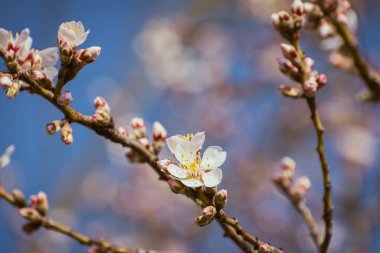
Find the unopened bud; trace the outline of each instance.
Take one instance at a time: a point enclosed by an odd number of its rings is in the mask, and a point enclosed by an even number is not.
[[[309,70],[310,70],[314,67],[315,63],[313,59],[309,57],[306,57],[304,61],[305,65],[308,69]]]
[[[142,145],[147,149],[149,149],[151,147],[151,143],[150,142],[147,138],[143,137],[143,138],[138,139],[138,142]]]
[[[20,190],[16,189],[12,190],[12,195],[15,201],[15,205],[18,207],[24,207],[26,204],[26,199],[24,195]]]
[[[96,114],[92,115],[92,119],[96,125],[100,126],[104,126],[109,124],[110,123],[112,119],[110,113],[106,111],[99,109],[94,113]]]
[[[274,26],[278,26],[280,23],[280,18],[278,14],[277,13],[273,13],[271,16],[272,23]]]
[[[144,120],[141,118],[136,117],[131,120],[131,125],[134,131],[135,136],[138,138],[146,137],[147,132]]]
[[[205,207],[202,211],[202,215],[209,219],[211,219],[216,215],[217,211],[215,207],[213,206],[209,206]]]
[[[321,37],[326,38],[333,35],[334,34],[334,30],[332,26],[327,20],[323,20],[320,25],[318,29],[319,33]]]
[[[338,22],[339,22],[344,25],[347,26],[349,23],[348,17],[344,14],[343,13],[339,13],[337,17]]]
[[[307,13],[311,13],[317,9],[318,8],[315,4],[308,2],[304,3],[303,2],[304,10]]]
[[[167,132],[166,130],[160,122],[156,121],[153,125],[153,145],[156,152],[158,153],[161,149],[164,143],[167,136]]]
[[[0,88],[5,89],[7,89],[11,87],[13,82],[13,77],[9,74],[1,74],[0,81]]]
[[[283,58],[278,58],[277,61],[279,65],[280,71],[285,74],[297,73],[298,71],[297,67],[294,66],[290,60]]]
[[[227,190],[223,189],[220,189],[215,195],[213,201],[216,208],[216,209],[220,210],[224,208],[227,202],[228,198]]]
[[[303,198],[310,189],[311,187],[311,183],[308,177],[304,176],[297,179],[292,189],[292,195],[300,199]]]
[[[59,42],[60,60],[61,62],[67,65],[71,62],[73,54],[73,49],[67,42],[63,42],[59,41],[58,44]]]
[[[320,74],[317,78],[318,87],[320,88],[326,85],[327,81],[327,76],[324,74]]]
[[[61,132],[61,140],[67,145],[68,145],[72,144],[74,139],[73,140],[72,128],[70,123],[67,122],[66,121],[62,127]]]
[[[82,61],[86,63],[90,63],[96,60],[100,54],[101,50],[101,47],[93,46],[81,51],[80,49],[77,53],[79,54],[80,52],[79,59]]]
[[[110,107],[108,103],[103,97],[97,96],[94,100],[94,105],[96,109],[103,110],[109,113],[111,112],[111,111]]]
[[[271,248],[270,245],[266,243],[262,243],[261,245],[260,243],[259,250],[258,252],[261,253],[270,253],[271,251],[270,252]]]
[[[316,81],[311,79],[311,80],[306,81],[303,86],[304,88],[305,95],[308,97],[314,97],[315,94],[318,88],[318,85]]]
[[[166,171],[168,166],[169,165],[173,163],[174,162],[168,159],[165,159],[157,161],[157,164],[161,170]]]
[[[52,135],[59,131],[60,131],[61,127],[61,121],[57,120],[52,122],[51,122],[46,125],[45,128],[46,132],[50,135]]]
[[[287,157],[283,157],[281,161],[281,167],[282,173],[284,177],[289,179],[293,177],[295,171],[296,165],[295,161],[291,158],[286,156]]]
[[[20,89],[20,85],[19,81],[16,81],[12,83],[11,87],[8,88],[6,95],[9,99],[14,99],[19,93]]]
[[[299,98],[303,97],[303,93],[302,89],[301,89],[297,87],[293,87],[284,85],[280,85],[279,88],[279,89],[284,96],[291,98]]]
[[[277,13],[280,19],[280,21],[289,21],[291,19],[291,15],[287,12],[285,11],[281,11]]]
[[[67,91],[63,93],[58,96],[57,101],[59,105],[65,106],[70,105],[73,100],[73,98],[71,92]]]
[[[209,218],[203,215],[201,215],[197,217],[196,218],[194,221],[198,226],[203,227],[210,224],[212,220],[212,219]]]
[[[291,10],[293,14],[300,16],[302,16],[303,15],[305,11],[304,9],[304,5],[302,1],[300,0],[294,0],[294,1],[291,6]]]
[[[177,180],[175,179],[169,179],[167,182],[171,190],[174,194],[180,194],[184,192],[185,188],[185,186]]]
[[[120,133],[122,135],[129,136],[128,130],[123,127],[118,127],[117,129],[118,133]]]
[[[41,217],[37,210],[33,209],[35,208],[26,207],[25,208],[21,208],[19,211],[19,214],[24,218],[31,221],[41,221]]]
[[[282,52],[284,56],[285,57],[290,60],[296,59],[298,55],[296,49],[291,45],[285,43],[281,43],[280,46]]]

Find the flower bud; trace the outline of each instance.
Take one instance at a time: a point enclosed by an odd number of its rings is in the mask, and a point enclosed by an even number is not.
[[[297,179],[292,189],[292,195],[295,197],[300,199],[303,198],[310,189],[311,187],[311,183],[308,177],[304,176]]]
[[[138,142],[142,145],[147,149],[149,149],[151,147],[151,143],[150,142],[147,138],[143,137],[143,138],[138,139]]]
[[[73,143],[73,137],[71,124],[67,122],[65,122],[62,127],[61,132],[61,140],[67,145],[69,145]]]
[[[291,20],[291,17],[289,13],[285,11],[281,11],[277,13],[280,19],[280,21],[287,21]]]
[[[305,65],[308,69],[309,70],[310,70],[314,67],[315,63],[313,59],[309,57],[306,57],[304,61]]]
[[[135,136],[138,138],[146,137],[147,132],[144,120],[142,118],[134,117],[131,121],[131,125],[134,131]]]
[[[79,58],[82,61],[86,63],[90,63],[96,60],[100,54],[101,50],[101,47],[93,46],[81,51],[83,50],[78,50]]]
[[[162,160],[157,161],[157,164],[161,170],[166,171],[168,166],[174,162],[168,159],[164,159]]]
[[[299,98],[303,97],[303,92],[300,88],[296,87],[293,87],[284,85],[280,85],[279,88],[282,94],[287,97],[292,98]]]
[[[129,134],[128,130],[123,127],[118,127],[117,129],[118,133],[120,133],[122,135],[129,136]]]
[[[277,13],[273,13],[271,16],[272,24],[277,27],[278,25],[279,27],[280,22],[280,18],[278,14]]]
[[[302,1],[300,0],[294,0],[294,1],[291,6],[291,10],[293,14],[300,16],[302,16],[303,15],[305,11],[304,9],[304,5]]]
[[[0,81],[0,88],[5,89],[7,89],[11,87],[13,82],[13,78],[12,75],[8,74],[1,74]]]
[[[26,204],[26,199],[24,195],[20,190],[16,189],[12,190],[12,195],[15,201],[15,205],[18,207],[24,207]]]
[[[46,125],[45,128],[46,132],[50,135],[52,135],[59,131],[60,131],[61,127],[61,121],[57,120],[52,122],[51,122]]]
[[[96,114],[92,115],[92,119],[95,123],[95,124],[99,126],[103,126],[108,125],[111,121],[112,119],[110,113],[106,111],[99,109],[94,113]]]
[[[16,81],[12,83],[11,87],[8,88],[6,95],[9,99],[14,99],[19,93],[20,89],[20,85],[19,81]]]
[[[110,107],[108,103],[103,97],[97,96],[94,100],[94,105],[96,109],[103,110],[109,113],[111,113],[111,111]]]
[[[294,160],[291,158],[286,156],[282,158],[281,163],[281,168],[283,177],[287,178],[288,179],[292,178],[294,174],[296,166],[296,164]]]
[[[317,80],[316,80],[318,84],[318,88],[321,88],[326,85],[327,81],[327,76],[324,74],[320,74],[317,78]]]
[[[305,82],[303,86],[304,88],[305,95],[308,97],[313,97],[315,94],[318,88],[318,85],[316,81],[312,79],[309,79],[309,80]]]
[[[292,62],[287,59],[283,58],[278,58],[277,61],[279,65],[280,71],[285,74],[291,74],[292,72],[294,73],[298,73],[298,69],[292,63]]]
[[[348,18],[345,14],[341,13],[339,13],[337,17],[337,21],[346,26],[348,26],[349,22]]]
[[[297,58],[298,56],[296,49],[291,45],[285,43],[281,43],[280,46],[282,52],[284,56],[285,57],[290,60],[293,60]]]
[[[212,220],[212,219],[209,218],[203,215],[201,215],[197,217],[196,218],[194,221],[199,227],[203,227],[210,224]]]
[[[311,13],[318,9],[318,8],[315,4],[308,2],[307,2],[303,4],[304,8],[304,11],[307,13]]]
[[[35,208],[26,207],[25,208],[21,208],[19,211],[19,214],[24,218],[31,221],[41,221],[42,218],[41,217],[37,210],[33,209]]]
[[[73,54],[73,47],[69,45],[66,41],[59,41],[59,45],[60,59],[61,62],[67,65],[71,62]]]
[[[156,121],[153,125],[153,131],[152,129],[153,135],[153,145],[156,152],[157,153],[160,151],[164,143],[167,136],[167,132],[166,130],[160,122]]]
[[[202,211],[202,215],[209,219],[211,219],[216,215],[217,211],[215,207],[213,206],[209,206],[205,207]]]
[[[334,30],[332,26],[327,20],[323,20],[320,25],[318,29],[319,33],[321,37],[326,38],[333,35],[334,34]]]
[[[48,199],[46,193],[42,192],[40,192],[36,195],[31,195],[30,199],[31,207],[35,209],[43,216],[45,216],[47,213],[49,207],[48,203]]]
[[[71,92],[67,91],[63,93],[58,96],[57,101],[58,104],[64,106],[70,105],[73,100],[73,98]]]
[[[260,244],[258,253],[270,253],[271,251],[270,245],[266,243],[261,243],[263,244]]]
[[[220,189],[215,195],[213,201],[215,206],[217,210],[220,210],[224,208],[227,202],[228,198],[227,190],[223,189]]]

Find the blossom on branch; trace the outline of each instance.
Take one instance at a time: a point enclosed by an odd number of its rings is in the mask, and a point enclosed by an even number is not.
[[[218,146],[210,146],[205,151],[201,159],[201,150],[205,137],[204,131],[195,135],[189,134],[185,136],[173,136],[167,139],[167,144],[169,148],[180,163],[179,165],[174,163],[163,162],[159,162],[160,166],[167,164],[166,170],[173,176],[182,182],[185,186],[192,187],[201,187],[199,186],[213,187],[217,186],[222,180],[222,171],[219,167],[225,162],[227,153]]]
[[[66,22],[61,24],[58,31],[58,44],[61,45],[66,43],[69,47],[75,48],[85,42],[90,31],[88,30],[85,32],[82,22],[70,21],[71,22]]]

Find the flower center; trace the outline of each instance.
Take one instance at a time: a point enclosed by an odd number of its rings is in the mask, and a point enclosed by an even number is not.
[[[193,138],[194,134],[190,133],[190,134],[185,135],[187,136],[182,136],[182,139],[188,141],[192,140],[190,139]]]
[[[76,34],[78,34],[79,30],[78,28],[71,26],[69,26],[68,29],[72,31]]]

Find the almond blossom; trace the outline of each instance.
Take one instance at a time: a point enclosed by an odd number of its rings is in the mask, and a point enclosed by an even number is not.
[[[167,145],[174,155],[180,164],[178,165],[171,161],[167,162],[159,161],[158,164],[169,172],[173,176],[182,182],[185,186],[192,187],[201,187],[199,186],[213,187],[217,186],[221,181],[222,177],[222,171],[219,167],[225,162],[227,153],[218,146],[210,146],[205,151],[201,159],[201,149],[205,139],[205,132],[200,132],[194,135],[190,134],[183,136],[179,135],[173,136],[167,139]]]
[[[67,44],[69,46],[74,48],[82,44],[86,40],[88,35],[90,31],[88,30],[85,32],[82,22],[70,21],[72,22],[66,22],[61,24],[58,31],[58,43],[59,45],[63,44]]]
[[[32,42],[32,38],[29,36],[31,31],[27,28],[23,29],[20,34],[16,33],[13,37],[13,33],[2,28],[0,28],[0,48],[7,51],[12,54],[15,58],[19,56],[25,56],[29,53],[31,46]]]

